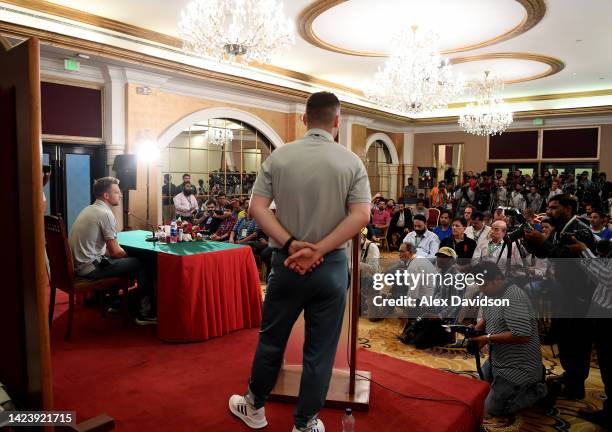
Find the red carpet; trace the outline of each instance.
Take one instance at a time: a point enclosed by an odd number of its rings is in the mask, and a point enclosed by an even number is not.
[[[223,337],[196,344],[171,345],[163,343],[155,337],[154,327],[125,326],[120,318],[102,318],[97,310],[77,306],[73,341],[69,343],[63,341],[66,319],[65,313],[55,321],[52,334],[55,409],[76,410],[78,422],[101,413],[112,415],[119,431],[245,431],[250,430],[228,413],[227,400],[232,393],[244,391],[257,338],[257,330],[242,330]],[[474,431],[473,417],[466,407],[454,404],[409,400],[372,385],[370,412],[356,414],[356,430],[364,431]],[[480,418],[488,386],[477,381],[361,350],[359,354],[359,368],[372,371],[373,379],[395,390],[406,394],[430,397],[461,399],[471,405]],[[289,432],[292,427],[292,405],[271,403],[266,406],[269,424],[265,432]],[[341,431],[341,410],[323,409],[321,416],[330,432]]]

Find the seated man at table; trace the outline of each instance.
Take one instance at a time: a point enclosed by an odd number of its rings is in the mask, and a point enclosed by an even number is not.
[[[226,204],[224,208],[223,215],[224,218],[221,222],[216,232],[212,236],[211,234],[210,240],[222,242],[228,240],[236,223],[236,218],[232,215],[233,207],[231,204]]]
[[[137,258],[129,257],[126,252],[117,242],[116,220],[111,208],[121,203],[122,195],[118,185],[120,180],[112,177],[103,177],[94,182],[93,191],[96,201],[91,205],[83,209],[76,219],[69,234],[69,241],[73,256],[75,271],[78,276],[91,279],[101,279],[113,277],[124,277],[137,279],[140,292],[139,309],[137,323],[142,324],[156,323],[153,307],[155,303],[153,299],[153,280]]]
[[[259,229],[255,220],[247,213],[245,217],[237,221],[234,228],[230,234],[229,241],[231,243],[241,244],[248,245],[249,242],[257,240],[257,237]]]

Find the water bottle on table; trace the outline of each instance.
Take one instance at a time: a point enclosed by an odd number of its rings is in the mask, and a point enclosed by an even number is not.
[[[178,233],[177,228],[177,224],[175,220],[174,219],[171,223],[170,234],[170,243],[176,243],[177,241]]]
[[[352,414],[352,409],[350,408],[346,408],[345,411],[345,415],[343,416],[342,423],[342,432],[354,432],[355,430],[355,419],[353,415]]]

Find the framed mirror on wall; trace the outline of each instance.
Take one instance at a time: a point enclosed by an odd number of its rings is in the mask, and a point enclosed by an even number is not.
[[[446,143],[442,144],[433,144],[433,164],[436,168],[438,181],[445,180],[447,184],[451,183],[456,185],[460,182],[464,167],[464,143]]]

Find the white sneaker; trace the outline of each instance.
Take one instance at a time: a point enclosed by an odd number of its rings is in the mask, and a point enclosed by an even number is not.
[[[258,429],[265,427],[268,423],[265,417],[265,408],[256,409],[248,403],[244,396],[240,395],[232,395],[229,400],[229,408],[232,413],[243,421],[249,428]]]
[[[293,428],[292,432],[325,432],[325,428],[323,423],[320,419],[316,418],[312,418],[308,423],[305,429],[298,429],[295,425]]]

